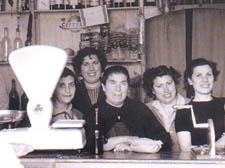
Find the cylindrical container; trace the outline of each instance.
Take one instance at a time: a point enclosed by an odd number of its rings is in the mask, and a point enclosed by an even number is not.
[[[28,98],[27,96],[24,91],[21,97],[21,110],[26,111],[27,108]]]
[[[99,124],[99,117],[98,108],[95,108],[95,129],[94,133],[95,137],[95,155],[99,155],[103,154],[103,139],[100,131]]]
[[[5,11],[5,0],[0,0],[0,11]]]
[[[107,7],[108,8],[112,7],[112,0],[105,0],[104,3]]]
[[[15,50],[21,48],[23,45],[23,43],[20,37],[20,30],[18,26],[16,29],[16,38],[14,39],[13,46],[14,51]]]
[[[6,62],[8,61],[8,57],[11,51],[11,41],[9,37],[9,31],[7,27],[5,27],[4,30],[4,36],[2,40],[2,54],[3,60],[1,60]]]
[[[12,110],[17,110],[21,109],[19,107],[19,98],[18,94],[16,90],[16,83],[15,79],[12,79],[11,92],[10,90],[9,99],[9,109]]]
[[[122,0],[113,0],[113,7],[123,7],[124,5],[124,1]]]
[[[100,4],[99,0],[90,0],[90,7],[93,7],[101,5]]]

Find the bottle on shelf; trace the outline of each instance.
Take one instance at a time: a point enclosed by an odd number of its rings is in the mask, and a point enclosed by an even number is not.
[[[90,7],[90,0],[82,0],[82,8],[86,8]]]
[[[70,0],[70,4],[72,9],[76,9],[76,7],[78,4],[78,0]]]
[[[29,10],[30,8],[30,0],[21,0],[21,6],[22,10]]]
[[[0,0],[0,11],[5,11],[5,0]]]
[[[18,93],[16,89],[16,83],[15,79],[12,79],[11,84],[11,90],[9,96],[9,109],[12,110],[19,110],[19,98]]]
[[[136,0],[126,0],[126,7],[131,7],[138,6],[138,1]]]
[[[25,92],[24,91],[21,97],[21,110],[26,111],[27,108],[28,98]]]
[[[156,6],[156,0],[144,0],[144,5],[147,6]]]
[[[64,0],[64,3],[65,9],[72,9],[71,0]]]
[[[76,4],[75,8],[77,9],[81,9],[85,7],[84,6],[82,3],[82,0],[74,0],[77,1]]]
[[[114,0],[113,3],[113,7],[124,7],[124,0]]]
[[[104,0],[104,4],[108,7],[106,8],[111,8],[112,6],[112,0]]]
[[[11,51],[11,41],[9,37],[9,31],[7,27],[5,27],[4,30],[4,36],[1,42],[2,46],[2,56],[1,54],[2,58],[1,61],[5,61],[6,62],[8,61],[8,57]]]
[[[64,0],[54,0],[54,2],[52,4],[52,9],[54,10],[65,9]]]
[[[16,50],[22,47],[23,45],[23,43],[20,37],[20,32],[19,25],[16,29],[16,38],[14,40],[13,45],[13,49]]]
[[[95,108],[95,128],[94,132],[95,138],[95,155],[99,155],[103,154],[103,139],[100,131],[99,124],[99,109],[97,108]]]
[[[98,0],[90,0],[89,5],[90,3],[90,7],[100,6],[98,5],[100,5],[100,1]]]

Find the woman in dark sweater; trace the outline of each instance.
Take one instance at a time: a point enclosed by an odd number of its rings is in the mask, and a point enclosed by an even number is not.
[[[187,67],[184,73],[185,83],[186,88],[193,94],[192,100],[189,104],[193,106],[193,109],[197,124],[198,123],[207,123],[208,119],[213,119],[217,144],[217,146],[221,145],[224,146],[223,134],[224,130],[224,99],[220,98],[216,98],[212,96],[213,85],[216,80],[219,73],[216,67],[216,63],[207,60],[202,58],[196,59],[191,61],[191,62]],[[180,144],[181,150],[185,151],[189,151],[193,145],[202,145],[207,144],[207,129],[198,129],[193,127],[191,113],[190,109],[183,109],[178,111],[176,117],[175,122],[175,126],[178,138]]]
[[[99,105],[99,121],[103,135],[109,140],[104,144],[104,150],[107,151],[113,150],[114,151],[130,151],[148,153],[153,153],[158,152],[160,149],[169,151],[171,148],[171,140],[169,134],[167,133],[147,106],[139,101],[133,100],[127,97],[129,85],[129,75],[127,69],[121,66],[113,66],[105,70],[102,80],[103,85],[103,89],[106,95],[106,100]]]
[[[79,50],[77,54],[72,60],[73,69],[81,78],[80,82],[76,85],[76,92],[74,100],[72,101],[74,107],[81,111],[86,122],[85,127],[86,134],[87,144],[85,148],[88,152],[91,152],[91,149],[93,145],[92,137],[95,135],[93,133],[95,124],[94,119],[93,110],[100,102],[104,101],[105,97],[104,92],[103,92],[100,79],[103,72],[107,63],[107,61],[104,54],[99,50],[93,49],[95,48],[86,47],[86,48]]]

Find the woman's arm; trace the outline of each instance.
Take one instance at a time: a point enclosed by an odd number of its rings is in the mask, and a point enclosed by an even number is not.
[[[178,139],[180,145],[181,151],[190,151],[192,146],[191,139],[191,133],[188,131],[181,131],[177,133]]]
[[[157,141],[149,139],[150,138],[141,138],[134,136],[116,136],[118,137],[113,137],[109,138],[107,144],[104,145],[104,151],[108,151],[112,150],[116,152],[120,152],[129,151],[145,153],[155,153],[159,151],[161,149],[162,143],[161,141]]]
[[[112,150],[119,144],[128,144],[132,141],[138,138],[137,136],[118,136],[114,137],[111,137],[109,138],[107,143],[105,145],[104,143],[103,149],[104,147],[104,151],[108,151]]]
[[[133,152],[148,153],[154,153],[158,152],[161,148],[163,143],[161,142],[163,141],[158,140],[154,140],[147,138],[140,138],[138,139],[137,139],[131,142],[131,149]]]

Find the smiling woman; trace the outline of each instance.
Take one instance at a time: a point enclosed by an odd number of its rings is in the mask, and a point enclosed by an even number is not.
[[[168,67],[164,65],[160,65],[160,66],[149,69],[144,72],[143,79],[144,82],[143,85],[147,94],[150,98],[154,99],[146,104],[152,111],[156,117],[165,129],[170,135],[173,143],[172,148],[173,151],[178,151],[180,150],[176,133],[175,128],[175,121],[176,111],[173,107],[174,105],[179,104],[184,104],[188,101],[187,100],[177,92],[177,90],[181,76],[173,67],[168,68]]]
[[[94,49],[94,48],[87,47],[78,51],[77,55],[72,59],[72,64],[75,72],[80,75],[81,79],[77,85],[76,90],[75,97],[73,100],[73,105],[78,109],[84,114],[84,118],[86,122],[85,126],[86,136],[87,141],[85,149],[89,152],[92,152],[94,146],[93,141],[94,134],[93,134],[95,123],[95,118],[93,115],[93,111],[95,107],[105,99],[105,97],[104,93],[102,89],[100,78],[101,78],[101,75],[104,70],[107,63],[107,61],[104,54],[99,50]]]
[[[200,58],[191,61],[187,67],[184,73],[185,83],[185,87],[192,89],[192,99],[189,104],[193,106],[193,109],[197,124],[198,123],[207,123],[210,118],[214,121],[215,133],[217,144],[222,142],[221,140],[224,130],[224,113],[225,115],[224,106],[224,98],[217,98],[212,95],[213,87],[214,83],[217,78],[219,71],[217,70],[216,63],[202,58]],[[182,151],[187,151],[191,149],[192,145],[202,145],[207,144],[207,130],[203,130],[194,128],[192,122],[191,113],[189,109],[183,109],[178,111],[176,116],[175,123],[176,130]],[[225,144],[223,139],[223,149]]]

